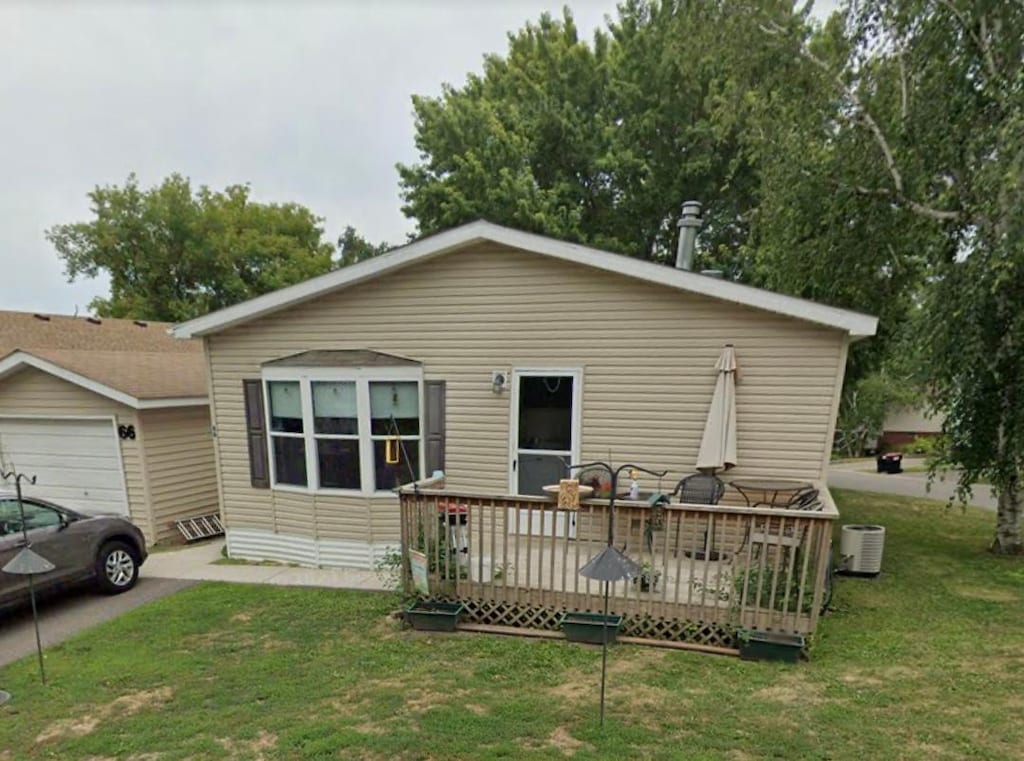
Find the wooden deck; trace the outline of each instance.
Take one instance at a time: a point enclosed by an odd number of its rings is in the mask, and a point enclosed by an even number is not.
[[[611,585],[609,610],[625,616],[623,634],[668,642],[688,641],[717,646],[730,646],[737,626],[807,634],[814,632],[824,596],[833,522],[839,515],[825,486],[816,484],[821,494],[817,509],[804,511],[745,507],[736,494],[731,498],[741,504],[703,505],[671,504],[659,510],[641,502],[615,501],[615,545],[643,566],[653,584],[636,579]],[[608,501],[587,499],[577,510],[558,509],[553,499],[465,494],[425,485],[405,488],[400,492],[403,550],[416,550],[427,555],[429,597],[459,600],[466,605],[465,617],[473,623],[555,630],[565,610],[600,611],[603,605],[603,585],[580,576],[579,570],[607,544]],[[404,551],[406,590],[414,593],[408,553]]]

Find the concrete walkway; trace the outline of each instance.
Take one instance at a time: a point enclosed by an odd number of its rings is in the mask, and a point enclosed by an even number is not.
[[[322,587],[367,590],[385,590],[386,586],[383,578],[374,571],[353,569],[332,568],[328,569],[297,567],[275,564],[220,563],[223,559],[221,552],[224,542],[221,538],[177,549],[162,551],[150,555],[141,570],[142,577],[174,579],[203,580],[293,586]]]
[[[947,475],[944,480],[935,479],[929,491],[927,472],[892,474],[881,474],[874,472],[874,461],[866,459],[831,464],[827,480],[830,487],[946,501],[954,494],[956,482],[954,473]],[[990,487],[983,485],[976,485],[973,490],[973,496],[970,503],[976,506],[994,510],[996,506],[996,499]],[[925,465],[924,459],[906,459],[903,467],[916,467]]]

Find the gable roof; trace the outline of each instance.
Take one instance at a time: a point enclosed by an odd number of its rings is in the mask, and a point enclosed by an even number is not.
[[[856,338],[874,335],[877,325],[875,317],[700,274],[505,227],[484,221],[477,221],[418,240],[382,255],[237,304],[175,326],[171,333],[178,338],[193,338],[211,334],[318,297],[481,242],[490,242],[680,290],[779,314],[841,330]]]
[[[171,324],[105,318],[101,319],[0,311],[0,379],[28,367],[35,368],[137,409],[207,404],[206,371],[201,341],[175,341],[168,333]]]
[[[265,362],[260,366],[271,367],[387,367],[418,366],[422,364],[415,360],[375,351],[374,350],[312,350]]]

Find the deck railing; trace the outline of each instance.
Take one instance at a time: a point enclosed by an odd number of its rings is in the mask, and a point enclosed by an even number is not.
[[[654,639],[685,640],[697,629],[720,632],[707,640],[722,645],[737,626],[807,634],[815,630],[825,593],[833,522],[839,515],[827,489],[819,483],[819,502],[810,510],[722,505],[671,504],[654,509],[645,502],[615,501],[614,544],[642,565],[642,577],[610,585],[610,611],[626,616],[625,633]],[[553,499],[471,494],[421,486],[409,486],[400,491],[403,548],[421,555],[403,552],[406,590],[415,593],[411,556],[419,559],[426,571],[426,596],[464,601],[470,622],[553,629],[562,611],[600,611],[603,604],[603,585],[579,575],[580,568],[606,545],[609,512],[607,500],[584,500],[577,510],[558,508]]]

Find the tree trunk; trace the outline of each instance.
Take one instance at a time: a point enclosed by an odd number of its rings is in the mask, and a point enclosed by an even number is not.
[[[1006,489],[1000,490],[997,505],[997,524],[995,536],[990,549],[993,553],[1005,555],[1013,555],[1024,554],[1024,543],[1022,543],[1022,518],[1024,514],[1019,479],[1014,477]]]

